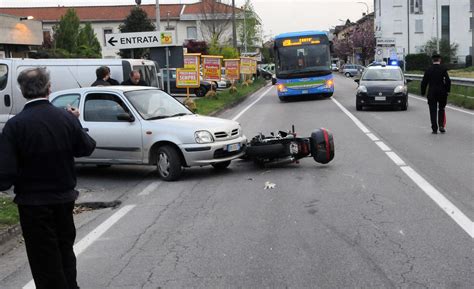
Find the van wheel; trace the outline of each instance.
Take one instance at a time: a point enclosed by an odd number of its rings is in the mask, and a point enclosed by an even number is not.
[[[166,145],[159,148],[157,154],[157,170],[159,175],[163,180],[168,181],[173,181],[177,180],[181,176],[182,170],[182,166],[180,157],[176,149],[168,145]]]
[[[194,92],[197,97],[204,97],[206,95],[207,91],[207,89],[205,87],[201,86],[200,87],[195,89]]]
[[[225,169],[230,165],[231,161],[229,160],[230,161],[226,161],[214,163],[211,165],[217,170],[221,170]]]

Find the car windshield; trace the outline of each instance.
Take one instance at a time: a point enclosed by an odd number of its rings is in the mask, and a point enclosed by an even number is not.
[[[186,115],[193,114],[188,109],[173,97],[158,89],[154,90],[137,90],[126,92],[124,94],[134,107],[144,119],[148,120],[165,118]]]
[[[362,77],[362,80],[366,80],[367,81],[371,80],[382,81],[397,81],[402,80],[402,75],[400,71],[395,69],[368,69],[370,70],[366,70],[366,71]]]

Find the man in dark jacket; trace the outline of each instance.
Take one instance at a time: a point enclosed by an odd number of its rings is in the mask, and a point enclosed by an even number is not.
[[[130,78],[127,80],[122,82],[121,85],[129,85],[144,86],[148,86],[148,85],[145,81],[141,79],[141,75],[139,71],[138,70],[134,70],[130,72]]]
[[[15,202],[18,206],[20,221],[31,271],[37,289],[46,288],[51,289],[78,288],[76,277],[76,259],[73,249],[76,232],[73,217],[74,202],[77,198],[74,157],[89,156],[95,148],[95,142],[83,129],[78,119],[79,111],[68,107],[68,111],[53,106],[48,99],[50,92],[50,82],[49,73],[43,68],[34,68],[23,71],[17,79],[23,95],[27,100],[23,110],[7,122],[0,137],[0,191],[14,186]]]
[[[108,80],[110,77],[110,71],[107,66],[102,66],[96,69],[96,75],[97,79],[90,85],[93,86],[110,86],[111,84]]]
[[[446,133],[445,127],[446,123],[445,107],[447,103],[447,99],[451,86],[451,82],[446,68],[441,65],[441,56],[437,54],[432,55],[433,65],[427,69],[421,83],[421,93],[424,97],[428,86],[428,92],[427,96],[430,114],[432,133],[437,135],[438,128],[441,133]]]

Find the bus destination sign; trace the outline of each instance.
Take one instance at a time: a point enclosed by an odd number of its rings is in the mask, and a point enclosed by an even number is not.
[[[284,39],[282,42],[282,46],[286,47],[287,46],[298,46],[310,44],[320,44],[321,42],[318,38],[310,37],[302,37],[304,38],[300,38]]]

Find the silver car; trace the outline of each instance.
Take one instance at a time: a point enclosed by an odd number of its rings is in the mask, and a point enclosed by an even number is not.
[[[365,68],[364,66],[360,65],[349,64],[345,64],[343,67],[341,72],[347,77],[351,77],[361,75]]]
[[[77,107],[81,114],[79,119],[83,127],[97,141],[97,147],[91,156],[77,159],[78,163],[105,165],[125,164],[156,165],[160,177],[167,181],[177,180],[180,176],[184,167],[211,165],[218,169],[225,169],[233,159],[241,157],[244,153],[247,141],[239,124],[234,121],[212,117],[201,116],[193,113],[173,97],[156,88],[148,87],[120,86],[103,86],[80,88],[61,91],[51,94],[50,99],[53,105],[62,108],[69,106]]]

